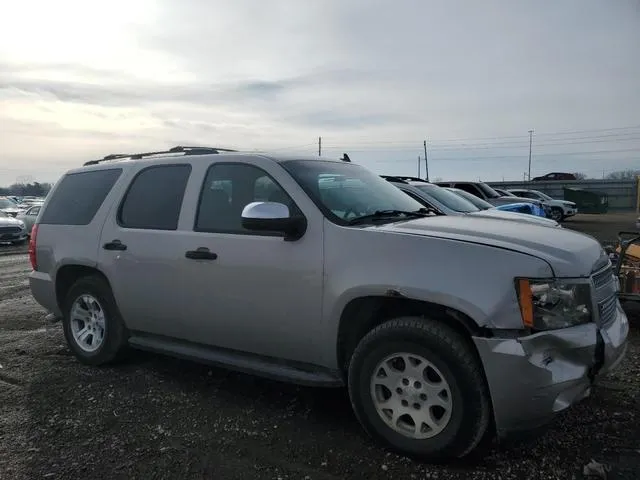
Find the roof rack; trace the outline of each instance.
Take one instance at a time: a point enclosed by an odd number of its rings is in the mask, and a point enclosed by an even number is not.
[[[407,183],[411,181],[414,181],[428,183],[427,180],[418,177],[406,176],[393,176],[381,175],[381,177],[385,179],[390,181],[394,181],[403,183]]]
[[[128,158],[134,160],[141,159],[146,157],[164,154],[182,153],[186,156],[193,155],[197,155],[218,154],[222,152],[235,152],[236,150],[214,147],[203,147],[181,146],[177,146],[165,151],[148,152],[131,154],[111,154],[106,156],[101,159],[88,161],[83,164],[84,166],[93,165],[108,161],[111,161]]]

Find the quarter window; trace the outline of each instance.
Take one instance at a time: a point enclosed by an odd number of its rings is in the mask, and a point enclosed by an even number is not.
[[[129,228],[160,230],[176,230],[182,205],[184,194],[191,170],[191,166],[186,164],[178,165],[162,165],[149,167],[139,172],[133,180],[122,202],[118,217],[118,222],[122,227]]]
[[[90,223],[123,170],[119,169],[103,169],[69,174],[64,176],[54,190],[40,221],[41,224],[73,225],[86,225]]]

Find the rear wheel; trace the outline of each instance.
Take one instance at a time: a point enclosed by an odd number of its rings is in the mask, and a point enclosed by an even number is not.
[[[81,362],[92,365],[100,365],[112,362],[120,358],[127,345],[127,331],[120,315],[110,288],[106,280],[97,275],[80,278],[71,288],[66,297],[63,310],[63,326],[65,337],[70,348]]]
[[[355,413],[365,429],[373,438],[400,453],[436,461],[466,456],[477,447],[490,426],[491,415],[489,394],[480,364],[468,342],[452,328],[443,323],[416,318],[401,318],[384,323],[367,334],[358,345],[350,363],[348,379],[350,397]]]

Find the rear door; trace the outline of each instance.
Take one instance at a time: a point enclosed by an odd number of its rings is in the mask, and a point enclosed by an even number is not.
[[[120,201],[110,211],[102,232],[99,254],[99,263],[110,282],[119,308],[129,329],[167,335],[175,335],[180,332],[180,322],[182,317],[181,290],[182,283],[180,279],[183,255],[178,226],[185,192],[193,168],[187,161],[146,166],[137,170]]]

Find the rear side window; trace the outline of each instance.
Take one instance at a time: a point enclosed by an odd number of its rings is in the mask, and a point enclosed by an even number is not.
[[[68,174],[61,180],[51,197],[40,221],[41,224],[77,225],[86,225],[90,223],[103,202],[122,172],[122,169],[107,169]]]
[[[186,164],[178,165],[162,165],[149,167],[139,172],[132,181],[119,209],[118,222],[120,226],[127,228],[162,230],[176,230],[186,187],[191,171],[191,166]]]

